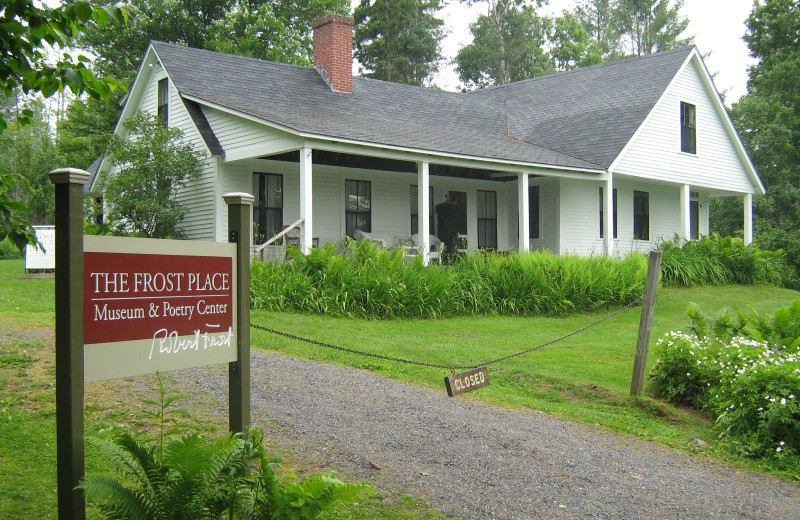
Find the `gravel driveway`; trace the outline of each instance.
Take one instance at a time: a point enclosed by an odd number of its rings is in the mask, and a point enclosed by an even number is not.
[[[448,399],[443,388],[437,391],[390,380],[367,371],[254,350],[252,360],[252,422],[263,426],[270,437],[321,463],[324,468],[340,470],[347,478],[364,479],[427,498],[438,511],[466,519],[652,519],[800,519],[800,487],[776,479],[735,469],[653,444],[595,430],[532,411],[508,410],[461,397]],[[227,371],[218,367],[174,372],[174,379],[188,394],[210,393],[218,411],[227,415]]]

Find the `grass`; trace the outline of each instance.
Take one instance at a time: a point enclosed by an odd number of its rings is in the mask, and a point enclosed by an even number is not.
[[[798,477],[781,473],[766,462],[750,461],[732,455],[719,446],[710,421],[702,414],[670,405],[648,395],[635,397],[628,396],[640,316],[639,307],[627,311],[585,332],[543,349],[489,366],[491,386],[457,398],[479,399],[503,405],[543,411],[568,419],[690,451],[701,451],[711,457],[790,478]],[[603,314],[577,314],[566,317],[465,317],[431,320],[368,320],[260,311],[253,311],[251,322],[320,341],[381,354],[440,364],[472,365],[523,350],[561,336],[600,318]],[[786,306],[799,296],[796,291],[764,286],[729,286],[659,289],[650,345],[666,332],[685,328],[688,322],[686,311],[692,301],[713,315],[725,308],[743,308],[748,304],[760,312],[770,312]],[[299,356],[373,370],[390,377],[431,387],[444,392],[443,378],[449,371],[374,359],[323,348],[252,329],[251,334],[254,347],[280,351]],[[652,352],[648,359],[648,372],[657,360]],[[697,439],[705,441],[709,446],[699,449]]]
[[[639,319],[638,309],[632,309],[586,332],[549,347],[489,367],[492,385],[457,399],[479,399],[503,405],[539,410],[596,427],[631,435],[788,478],[797,477],[778,473],[767,464],[735,457],[718,446],[709,420],[700,414],[671,406],[648,396],[633,398],[628,395]],[[53,279],[18,280],[23,265],[20,260],[0,260],[0,349],[0,515],[1,519],[55,518],[55,400],[52,338],[53,322]],[[521,350],[565,334],[599,318],[603,313],[533,318],[490,316],[430,320],[410,319],[377,321],[261,311],[252,312],[252,322],[318,340],[374,352],[439,363],[473,364]],[[749,304],[762,313],[788,306],[799,294],[794,291],[761,286],[720,286],[716,287],[660,289],[656,308],[651,346],[666,331],[686,328],[686,310],[692,301],[713,316],[724,308],[743,308]],[[252,330],[253,346],[373,370],[387,376],[444,391],[443,378],[448,371],[394,363],[339,352]],[[114,385],[99,383],[87,390],[87,433],[148,427],[133,395],[121,394]],[[421,500],[387,492],[387,497],[376,496],[360,505],[330,512],[327,520],[410,518],[443,518]],[[192,410],[198,428],[209,432],[225,430],[225,425],[208,421],[200,410]],[[102,464],[93,453],[87,451],[87,471],[99,470]],[[293,467],[314,469],[314,464],[301,459],[288,461]],[[695,440],[703,439],[709,446],[700,448]],[[656,359],[651,355],[648,361],[651,367]]]
[[[24,268],[22,260],[0,260],[0,338],[0,520],[53,519],[57,517],[56,488],[55,376],[53,341],[54,314],[53,307],[53,279],[18,279]],[[125,380],[87,384],[85,403],[86,432],[90,435],[107,435],[116,431],[141,431],[153,428],[138,401],[139,395],[127,390]],[[326,520],[364,519],[377,520],[402,519],[445,519],[423,500],[399,494],[390,489],[356,505],[344,505],[326,514]],[[183,403],[190,412],[190,424],[194,429],[213,435],[226,430],[227,426],[204,410],[191,408],[191,400]],[[316,463],[293,453],[286,446],[270,445],[272,449],[301,474],[320,470]],[[104,472],[104,462],[88,447],[86,457],[86,473]],[[95,519],[100,517],[90,509],[87,518]],[[157,395],[154,390],[146,398],[153,399]]]

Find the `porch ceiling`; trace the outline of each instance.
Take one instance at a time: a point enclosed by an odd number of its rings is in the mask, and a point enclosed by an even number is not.
[[[318,165],[333,166],[390,172],[417,173],[417,162],[332,151],[312,149],[312,163]],[[452,177],[503,182],[516,180],[518,176],[494,170],[430,163],[429,174],[433,176]],[[299,163],[299,150],[278,154],[259,157],[261,159]]]

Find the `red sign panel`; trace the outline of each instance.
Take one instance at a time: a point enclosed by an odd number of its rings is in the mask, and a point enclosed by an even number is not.
[[[174,337],[194,336],[198,342],[218,341],[222,334],[230,333],[233,323],[233,259],[228,257],[88,252],[84,252],[84,344],[92,344],[134,340],[167,340]]]

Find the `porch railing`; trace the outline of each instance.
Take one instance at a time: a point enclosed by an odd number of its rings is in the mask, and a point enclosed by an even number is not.
[[[301,218],[292,224],[286,227],[280,232],[274,236],[258,247],[256,249],[256,253],[261,254],[263,250],[288,234],[295,229],[299,230],[305,219]]]
[[[301,218],[292,224],[284,228],[277,234],[259,246],[255,250],[255,255],[264,261],[266,256],[274,260],[281,262],[285,261],[285,255],[287,243],[287,239],[289,235],[300,230],[305,219]],[[294,242],[299,244],[299,236]],[[271,254],[265,255],[266,251]]]

